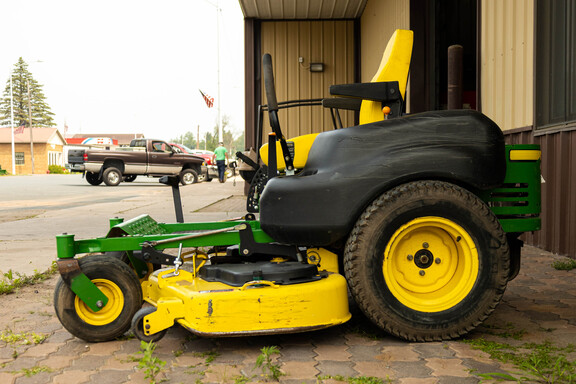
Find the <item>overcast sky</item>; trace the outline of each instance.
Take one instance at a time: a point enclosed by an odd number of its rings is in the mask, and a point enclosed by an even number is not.
[[[97,1],[75,0],[16,0],[2,2],[0,29],[2,40],[0,51],[0,98],[18,57],[22,57],[36,80],[41,84],[57,125],[63,134],[64,123],[68,126],[68,133],[143,133],[148,137],[170,140],[188,131],[195,132],[199,124],[201,132],[212,130],[217,121],[217,104],[221,101],[221,114],[230,116],[232,130],[240,134],[244,128],[244,99],[243,16],[237,0],[219,0],[221,11],[220,34],[220,78],[221,100],[218,101],[217,26],[216,0],[101,0]],[[215,98],[215,108],[208,109],[200,94],[199,89]]]

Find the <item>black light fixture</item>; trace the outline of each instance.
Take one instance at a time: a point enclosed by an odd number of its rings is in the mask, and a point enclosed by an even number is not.
[[[309,70],[310,68],[310,72],[323,72],[324,70],[324,64],[322,63],[310,63]]]

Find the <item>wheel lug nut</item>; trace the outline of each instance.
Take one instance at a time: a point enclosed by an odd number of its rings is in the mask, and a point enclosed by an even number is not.
[[[440,264],[441,263],[441,259],[440,258],[436,258],[435,261],[436,264]]]
[[[420,276],[424,276],[425,275],[425,271],[424,270],[420,270],[419,272]]]
[[[408,261],[412,261],[413,259],[413,254],[412,256],[411,254],[407,256]]]
[[[426,242],[425,241],[422,245],[422,247],[426,249],[429,248],[429,244]]]

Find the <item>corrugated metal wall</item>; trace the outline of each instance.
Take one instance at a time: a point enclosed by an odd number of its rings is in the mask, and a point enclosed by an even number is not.
[[[396,29],[410,29],[410,4],[409,0],[368,0],[364,11],[361,18],[361,82],[369,82],[377,71],[387,44],[390,38]]]
[[[330,97],[329,85],[350,83],[354,82],[355,69],[354,64],[354,21],[269,21],[261,24],[262,53],[271,53],[274,68],[277,99],[281,101]],[[319,107],[302,107],[279,111],[280,123],[285,135],[289,138],[305,134],[333,129],[329,111]],[[311,73],[308,68],[309,63],[324,63],[324,72]],[[344,126],[353,125],[353,113],[349,112],[342,114]],[[265,115],[264,143],[267,141],[268,123]],[[305,60],[301,65],[298,61],[299,56]]]
[[[481,98],[482,112],[492,118],[504,131],[507,142],[512,144],[527,143],[540,144],[542,151],[542,175],[546,181],[542,186],[542,230],[531,234],[525,234],[524,238],[526,242],[558,254],[576,258],[576,156],[576,131],[552,132],[544,134],[533,130],[534,122],[534,54],[534,41],[535,25],[534,0],[482,0],[481,17]]]
[[[541,168],[543,177],[546,182],[542,186],[542,230],[534,233],[524,235],[527,243],[532,244],[558,254],[576,258],[576,214],[576,176],[576,131],[570,131],[558,132],[535,136],[531,128],[505,132],[507,143],[513,144],[524,143],[531,143],[540,144],[542,151],[542,163]]]
[[[533,111],[534,89],[533,81],[534,73],[534,0],[481,0],[481,6],[481,104],[482,112],[491,118],[504,130],[533,125]]]

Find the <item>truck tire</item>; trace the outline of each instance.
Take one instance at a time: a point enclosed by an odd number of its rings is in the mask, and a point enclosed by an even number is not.
[[[497,218],[483,201],[468,191],[450,183],[433,181],[419,181],[401,185],[383,194],[368,207],[358,220],[347,241],[344,256],[344,270],[353,297],[368,318],[384,330],[398,337],[412,341],[436,341],[456,338],[472,330],[491,314],[500,301],[506,288],[510,265],[510,255],[506,237]]]
[[[85,173],[85,177],[88,183],[94,186],[96,186],[100,185],[103,181],[103,179],[99,177],[99,173],[87,172]]]
[[[54,308],[60,322],[73,335],[88,342],[100,342],[112,340],[123,335],[130,327],[133,316],[142,307],[142,292],[140,283],[134,272],[121,260],[104,255],[91,255],[78,260],[81,270],[109,299],[108,303],[98,312],[94,312],[83,303],[61,278],[57,282],[54,295]]]
[[[182,185],[186,185],[193,184],[198,182],[198,175],[196,171],[192,169],[184,169],[180,174],[180,181]]]
[[[104,182],[107,186],[115,186],[119,184],[122,180],[122,174],[120,170],[114,167],[109,167],[104,170],[103,174],[103,178]]]
[[[137,177],[137,175],[125,175],[123,179],[123,181],[128,182],[133,182]]]

